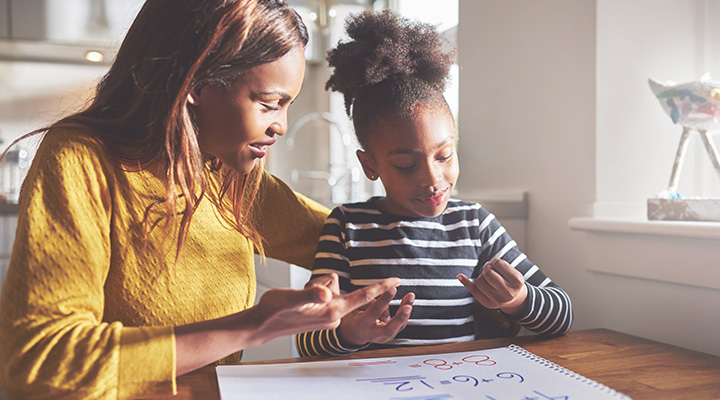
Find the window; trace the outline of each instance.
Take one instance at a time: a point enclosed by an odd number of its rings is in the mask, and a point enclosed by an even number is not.
[[[440,32],[444,35],[455,45],[457,45],[457,37],[456,33],[459,17],[459,0],[443,0],[441,7],[437,0],[396,0],[390,4],[397,12],[406,17],[435,25]],[[454,64],[450,72],[450,81],[445,93],[446,100],[457,120],[458,104],[459,72],[457,64]]]
[[[696,1],[690,2],[639,0],[629,2],[622,0],[605,0],[597,3],[597,193],[596,216],[637,216],[645,214],[645,200],[668,187],[674,159],[682,128],[672,123],[649,88],[648,78],[681,83],[697,80],[702,74],[709,72],[715,80],[720,80],[720,30],[713,22],[720,16],[720,4],[715,1]],[[720,179],[710,162],[699,136],[694,132],[690,138],[690,143],[679,183],[678,192],[685,197],[720,197]]]

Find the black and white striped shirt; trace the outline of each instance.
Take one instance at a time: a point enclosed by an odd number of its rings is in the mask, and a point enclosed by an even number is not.
[[[474,298],[456,277],[460,272],[475,279],[485,263],[495,258],[502,258],[523,274],[528,288],[530,309],[517,322],[531,331],[546,335],[558,335],[569,331],[572,321],[572,306],[568,295],[539,270],[518,248],[513,240],[494,216],[478,204],[450,199],[445,213],[433,218],[397,216],[383,212],[376,206],[378,198],[373,198],[365,202],[341,205],[335,208],[326,221],[320,239],[313,268],[313,278],[334,272],[339,275],[341,291],[348,292],[389,277],[399,277],[403,282],[390,306],[392,316],[405,293],[414,292],[416,297],[408,324],[394,339],[385,344],[370,344],[370,348],[436,344],[503,336],[502,331],[482,315],[473,315]],[[298,334],[296,344],[300,355],[338,355],[357,350],[344,345],[335,329]]]

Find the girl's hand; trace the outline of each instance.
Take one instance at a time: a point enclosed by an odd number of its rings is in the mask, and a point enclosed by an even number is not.
[[[495,259],[485,264],[484,269],[474,282],[461,273],[457,276],[460,281],[480,304],[489,309],[499,309],[505,313],[512,316],[519,317],[526,312],[528,307],[527,300],[527,289],[523,275],[504,260],[500,259]]]
[[[403,297],[394,317],[390,318],[388,305],[398,291],[393,287],[368,305],[345,316],[342,320],[339,328],[340,334],[345,341],[354,346],[361,346],[369,342],[384,343],[394,338],[407,324],[415,297],[414,293],[408,293]]]

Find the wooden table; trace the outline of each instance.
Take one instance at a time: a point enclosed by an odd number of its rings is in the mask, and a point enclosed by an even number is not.
[[[513,343],[553,362],[612,388],[629,396],[634,400],[649,399],[720,399],[720,357],[689,350],[605,329],[572,331],[559,338],[544,338],[537,336],[525,336],[512,338],[492,339],[442,345],[358,352],[342,358],[351,359],[468,351],[507,346]],[[178,378],[178,396],[167,398],[175,400],[197,399],[210,400],[220,399],[215,366],[207,366]],[[285,362],[302,362],[326,359],[318,357],[299,359],[288,359],[247,363],[254,364]]]

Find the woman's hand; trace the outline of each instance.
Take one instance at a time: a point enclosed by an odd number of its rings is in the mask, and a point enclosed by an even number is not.
[[[403,297],[394,317],[390,318],[388,305],[398,291],[393,287],[366,306],[352,312],[343,318],[339,327],[340,334],[344,341],[354,346],[361,346],[369,342],[378,343],[384,343],[394,338],[407,324],[415,297],[414,293],[408,293]]]
[[[491,309],[499,309],[505,313],[512,316],[519,317],[526,312],[528,307],[527,300],[528,296],[524,278],[522,274],[505,261],[501,259],[495,259],[485,264],[484,269],[474,282],[464,275],[460,273],[457,277],[479,303],[486,308]]]
[[[339,294],[337,274],[332,274],[309,281],[304,290],[280,289],[267,290],[262,296],[256,306],[226,317],[174,327],[177,353],[176,365],[177,375],[181,375],[242,349],[258,346],[277,337],[315,330],[335,328],[340,324],[341,318],[356,309],[374,301],[377,297],[399,286],[402,281],[398,278],[390,278],[346,294]]]
[[[384,302],[383,308],[387,308],[387,301],[388,292],[392,291],[394,296],[395,288],[402,282],[397,278],[390,278],[346,294],[339,294],[338,278],[335,273],[309,281],[304,290],[276,289],[265,292],[256,306],[252,309],[264,320],[261,324],[260,339],[266,341],[275,337],[315,330],[337,328],[344,316],[359,308],[369,304],[368,311],[372,309],[375,314]],[[390,326],[394,328],[402,321],[396,321]],[[379,295],[380,299],[376,300]]]

